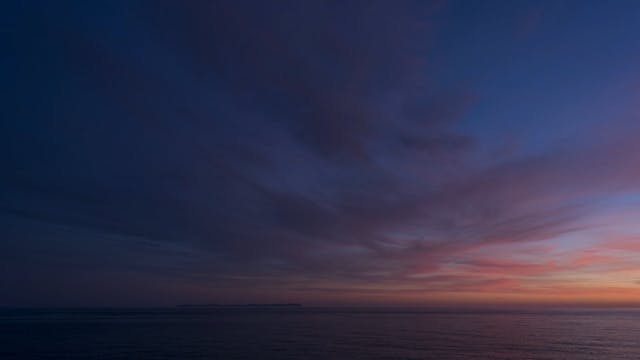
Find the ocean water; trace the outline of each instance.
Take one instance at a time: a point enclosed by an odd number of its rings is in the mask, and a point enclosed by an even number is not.
[[[0,358],[5,359],[440,359],[640,359],[640,310],[465,311],[461,312],[406,309],[307,308],[287,309],[217,309],[195,308],[158,309],[26,310],[0,310]]]

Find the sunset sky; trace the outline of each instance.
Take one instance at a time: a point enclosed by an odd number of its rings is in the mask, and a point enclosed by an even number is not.
[[[161,1],[18,1],[1,5],[3,102],[0,129],[0,306],[161,306],[185,303],[258,303],[295,302],[312,305],[508,305],[517,304],[640,305],[640,1]]]

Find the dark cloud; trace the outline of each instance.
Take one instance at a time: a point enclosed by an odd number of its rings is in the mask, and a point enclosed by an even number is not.
[[[189,280],[191,294],[203,295],[198,283],[246,290],[256,284],[313,289],[321,281],[329,288],[358,283],[403,281],[416,269],[435,271],[452,253],[483,244],[539,241],[577,229],[585,210],[578,193],[550,196],[549,187],[571,188],[592,166],[581,154],[528,158],[486,167],[468,164],[477,141],[457,127],[476,100],[469,89],[439,91],[434,69],[426,63],[437,27],[434,20],[441,6],[422,2],[295,1],[269,1],[111,2],[98,5],[86,3],[24,5],[12,10],[25,21],[11,23],[6,34],[13,49],[3,71],[15,84],[2,124],[3,151],[0,208],[2,222],[14,226],[2,248],[18,258],[40,253],[34,261],[4,271],[26,270],[34,280],[54,261],[69,269],[91,267],[86,263],[98,259],[104,268],[97,276],[112,285],[132,273],[138,274],[125,287],[135,287],[143,273]],[[599,170],[627,185],[626,164],[608,164],[593,152]],[[455,280],[470,289],[492,281],[488,279]],[[587,192],[607,186],[596,181],[582,189]],[[432,279],[419,284],[440,288],[439,282]],[[227,290],[207,296],[228,296]],[[49,237],[55,246],[44,246]]]

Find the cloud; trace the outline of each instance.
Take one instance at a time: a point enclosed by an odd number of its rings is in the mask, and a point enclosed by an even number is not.
[[[33,17],[34,31],[26,23],[7,35],[14,40],[13,71],[24,80],[9,108],[10,121],[1,128],[5,158],[0,209],[3,222],[17,224],[5,249],[23,238],[27,245],[12,250],[16,257],[42,252],[36,264],[21,266],[34,273],[43,272],[53,260],[88,267],[76,258],[101,259],[120,270],[145,257],[140,244],[152,244],[160,253],[136,270],[205,284],[242,290],[268,283],[283,289],[381,290],[402,286],[412,290],[467,291],[516,287],[520,277],[558,270],[552,262],[529,263],[483,258],[454,260],[466,252],[490,246],[541,242],[590,227],[584,221],[593,210],[590,198],[637,189],[637,147],[631,137],[624,137],[536,154],[483,163],[477,160],[478,141],[459,124],[479,99],[470,88],[443,89],[433,76],[438,69],[426,62],[438,32],[434,19],[442,9],[419,1],[391,7],[389,2],[154,2],[113,2],[99,9],[80,3],[66,7],[20,9]],[[62,226],[69,238],[57,251],[38,245]],[[107,260],[83,242],[101,249],[115,249]],[[457,265],[479,270],[448,273],[447,267]],[[98,240],[101,236],[118,237],[116,244]],[[586,264],[602,258],[582,257],[575,261]]]

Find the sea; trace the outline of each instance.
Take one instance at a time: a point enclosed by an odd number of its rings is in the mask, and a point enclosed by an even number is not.
[[[0,309],[0,358],[7,359],[365,359],[640,359],[640,311],[632,309],[577,309],[510,310],[440,310],[396,308],[333,308],[298,307],[294,308],[177,308],[153,309]]]

